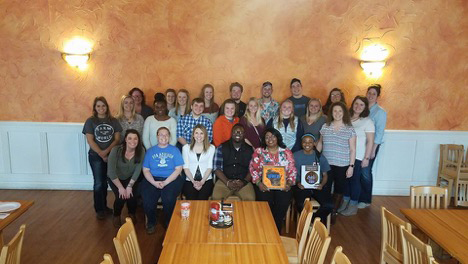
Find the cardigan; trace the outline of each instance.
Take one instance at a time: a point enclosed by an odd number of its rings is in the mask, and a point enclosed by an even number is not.
[[[193,178],[199,165],[201,176],[204,177],[207,170],[213,168],[213,159],[215,152],[215,148],[212,144],[206,152],[202,152],[198,161],[197,155],[194,151],[190,149],[190,144],[185,144],[182,149],[182,153],[184,161],[183,169],[189,169]],[[212,179],[212,174],[210,174],[207,179],[208,180]],[[187,176],[185,181],[191,181]]]

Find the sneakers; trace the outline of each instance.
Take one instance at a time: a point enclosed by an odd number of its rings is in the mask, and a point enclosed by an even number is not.
[[[340,207],[338,208],[337,213],[341,213],[342,211],[346,210],[349,204],[350,200],[343,200]]]
[[[151,234],[155,233],[156,229],[155,226],[151,225],[152,226],[147,226],[146,229],[147,234]]]
[[[349,204],[347,208],[339,213],[344,216],[349,216],[356,215],[358,210],[358,209],[357,205],[355,205]]]
[[[363,202],[359,202],[357,206],[358,209],[363,209],[368,207],[372,204],[365,203]]]
[[[121,225],[121,220],[120,216],[113,216],[113,223],[114,227],[118,228],[121,227],[122,223]]]

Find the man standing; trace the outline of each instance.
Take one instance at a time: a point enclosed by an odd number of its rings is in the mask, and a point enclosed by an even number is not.
[[[302,85],[300,80],[296,78],[293,78],[290,83],[290,87],[292,95],[292,96],[287,99],[289,99],[293,102],[294,106],[294,114],[299,118],[306,114],[306,108],[310,98],[302,94]]]
[[[261,113],[261,114],[265,121],[267,124],[269,120],[273,118],[278,114],[279,104],[277,101],[273,100],[272,95],[273,90],[271,82],[267,81],[262,84],[262,98],[259,100],[262,108]]]
[[[215,184],[213,191],[212,198],[214,200],[219,200],[234,195],[238,196],[242,200],[255,200],[255,192],[251,180],[251,176],[249,170],[249,166],[253,151],[252,147],[245,143],[244,136],[245,135],[244,128],[241,124],[235,124],[232,129],[231,134],[231,139],[225,142],[218,147],[214,158],[214,170],[218,180]]]
[[[192,110],[190,114],[185,115],[180,118],[177,124],[177,137],[178,141],[182,146],[186,144],[191,144],[191,138],[193,129],[196,125],[201,124],[207,129],[208,134],[208,138],[211,143],[213,136],[212,122],[206,117],[202,115],[204,108],[204,100],[200,98],[196,98],[192,100],[191,110]]]
[[[239,118],[243,116],[245,112],[246,108],[246,104],[240,100],[243,92],[243,87],[240,83],[236,82],[233,83],[231,83],[230,88],[230,93],[231,99],[235,101],[237,105],[238,111],[238,115],[237,115]]]

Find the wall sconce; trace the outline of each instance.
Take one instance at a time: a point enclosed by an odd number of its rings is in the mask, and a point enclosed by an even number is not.
[[[85,70],[88,66],[87,62],[88,62],[90,58],[90,54],[92,50],[92,46],[90,42],[84,39],[76,37],[67,42],[64,48],[64,52],[62,53],[62,57],[70,66],[75,67],[81,70]]]
[[[361,62],[360,64],[366,75],[373,78],[378,78],[382,75],[384,66],[385,67],[386,63],[385,59],[386,59],[388,55],[388,51],[384,46],[377,44],[365,47],[361,55]]]

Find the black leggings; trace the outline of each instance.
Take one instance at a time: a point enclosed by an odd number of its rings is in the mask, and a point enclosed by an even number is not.
[[[334,194],[344,194],[346,183],[347,185],[346,178],[346,172],[349,166],[339,167],[341,166],[330,165],[331,169],[328,173],[328,182],[327,180],[326,188],[328,188],[328,191],[331,191],[332,184],[334,183]]]
[[[199,191],[194,188],[193,185],[191,181],[185,181],[184,185],[183,186],[183,195],[184,193],[186,199],[189,200],[208,200],[208,198],[212,195],[213,189],[213,180],[207,180]]]

